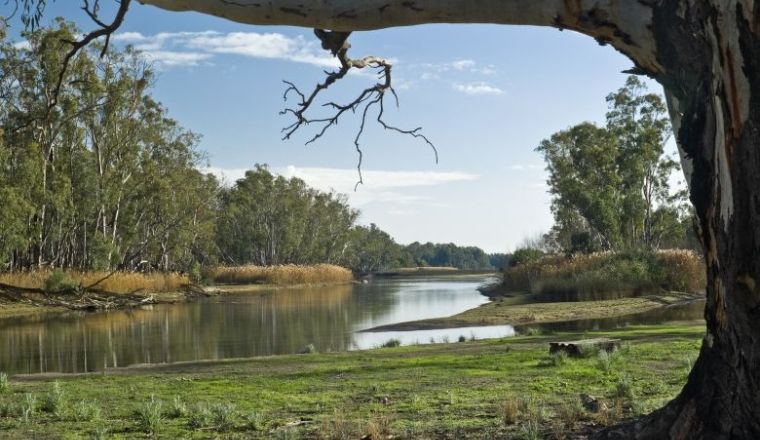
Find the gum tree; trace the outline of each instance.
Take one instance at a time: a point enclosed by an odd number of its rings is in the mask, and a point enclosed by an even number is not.
[[[349,69],[375,66],[384,72],[384,81],[360,93],[358,104],[375,102],[380,108],[384,97],[391,89],[391,65],[379,57],[350,59],[345,41],[350,32],[431,23],[485,23],[546,26],[580,32],[623,53],[635,64],[631,72],[650,76],[663,85],[691,199],[698,216],[707,269],[706,333],[699,357],[681,394],[664,408],[636,422],[606,431],[600,436],[679,439],[760,438],[760,330],[760,193],[760,20],[760,5],[754,0],[321,0],[140,0],[144,3],[175,11],[195,11],[255,25],[289,25],[314,28],[324,47],[338,56],[342,67],[314,89],[314,94],[341,79]],[[120,11],[113,23],[97,20],[100,28],[73,46],[107,35],[122,21],[130,0],[120,0]],[[305,116],[314,95],[293,90],[302,100],[290,112],[296,118],[293,129],[314,121]],[[337,117],[356,105],[335,106]]]

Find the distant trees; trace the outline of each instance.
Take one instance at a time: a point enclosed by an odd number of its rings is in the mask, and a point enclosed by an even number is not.
[[[548,185],[553,196],[552,207],[555,223],[550,235],[560,249],[571,252],[588,252],[600,249],[606,250],[639,247],[655,249],[665,245],[684,245],[691,219],[689,211],[684,207],[685,196],[684,192],[670,193],[669,176],[680,167],[675,161],[664,154],[664,145],[671,134],[665,106],[659,95],[647,93],[645,85],[633,76],[629,76],[624,87],[606,97],[609,107],[606,126],[602,127],[586,122],[558,132],[542,142],[536,150],[544,156],[549,174]]]
[[[221,190],[217,232],[217,241],[222,261],[230,264],[253,263],[258,265],[331,263],[343,264],[352,259],[347,253],[349,246],[355,247],[357,236],[354,225],[358,212],[349,207],[345,196],[321,192],[308,187],[302,180],[295,178],[288,179],[272,174],[265,165],[257,165],[255,169],[248,172],[230,188]]]
[[[492,256],[486,253],[480,248],[471,246],[465,247],[456,246],[454,243],[442,244],[424,243],[414,242],[404,248],[411,259],[412,264],[419,267],[433,266],[444,267],[455,267],[461,269],[483,269],[495,267],[499,267],[492,264]],[[496,263],[500,262],[497,254]]]

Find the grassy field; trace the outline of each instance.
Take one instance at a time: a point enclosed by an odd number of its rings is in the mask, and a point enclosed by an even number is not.
[[[0,431],[4,438],[320,438],[332,439],[387,438],[427,439],[564,438],[650,411],[677,395],[696,356],[704,330],[701,324],[632,328],[584,335],[622,338],[623,348],[611,356],[592,354],[582,360],[548,355],[547,341],[577,339],[578,334],[562,334],[381,349],[359,352],[299,355],[126,369],[84,376],[33,376],[13,378],[8,384],[0,378]],[[609,409],[595,414],[584,409],[578,398],[580,392],[598,397]]]

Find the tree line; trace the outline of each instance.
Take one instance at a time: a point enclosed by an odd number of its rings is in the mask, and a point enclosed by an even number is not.
[[[357,225],[358,212],[349,206],[345,195],[315,190],[298,178],[287,179],[271,172],[266,165],[257,165],[229,188],[201,171],[206,155],[198,149],[199,136],[169,117],[167,109],[149,95],[154,73],[134,49],[110,49],[101,58],[98,46],[91,46],[72,60],[64,74],[63,87],[55,94],[67,46],[60,42],[73,39],[79,33],[73,25],[60,20],[56,27],[23,33],[25,44],[14,43],[0,30],[0,193],[0,263],[5,271],[49,267],[106,270],[194,270],[203,265],[262,265],[330,263],[346,266],[360,272],[372,272],[404,266],[447,266],[467,269],[492,267],[491,257],[478,248],[415,243],[404,247],[375,225]]]

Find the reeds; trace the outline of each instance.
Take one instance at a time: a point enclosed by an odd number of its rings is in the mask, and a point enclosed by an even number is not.
[[[526,291],[552,300],[563,301],[591,300],[608,299],[612,297],[629,296],[648,290],[664,289],[670,291],[695,292],[703,289],[705,282],[704,264],[697,253],[687,250],[663,250],[654,252],[640,252],[622,253],[604,252],[574,256],[552,255],[504,270],[503,283],[506,289],[514,291]]]
[[[116,272],[112,274],[104,272],[63,271],[63,275],[76,284],[85,287],[91,286],[95,289],[118,294],[174,292],[183,290],[190,282],[187,275],[174,272],[160,273]],[[22,288],[39,289],[45,289],[46,281],[57,272],[61,274],[61,270],[40,269],[36,270],[5,273],[0,273],[0,283]]]
[[[203,270],[203,277],[217,283],[232,284],[262,284],[285,285],[314,284],[326,283],[349,282],[353,280],[353,275],[351,271],[343,267],[327,264],[319,264],[311,266],[292,265],[262,266],[249,265],[234,267],[217,267]]]

